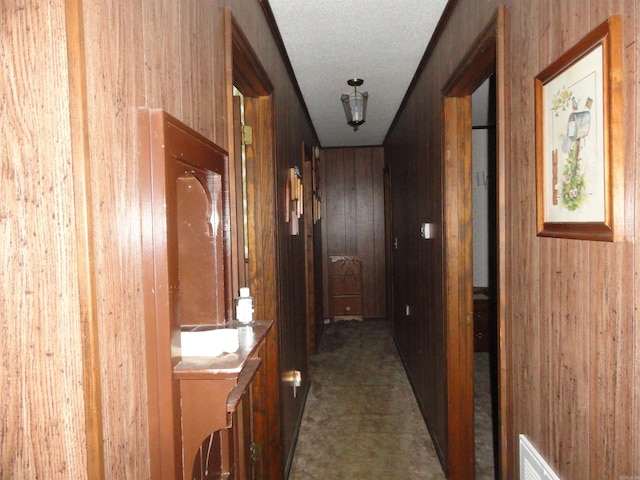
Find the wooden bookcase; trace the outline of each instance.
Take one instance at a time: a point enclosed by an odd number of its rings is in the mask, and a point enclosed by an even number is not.
[[[496,324],[495,311],[492,300],[488,289],[480,288],[474,288],[473,303],[474,337],[474,352],[490,352],[496,347]]]

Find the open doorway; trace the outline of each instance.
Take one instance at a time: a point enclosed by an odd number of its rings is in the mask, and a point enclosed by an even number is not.
[[[497,333],[495,300],[498,294],[497,275],[496,158],[495,75],[491,75],[472,95],[472,167],[473,289],[474,356],[474,420],[476,479],[491,480],[497,479],[497,424]]]
[[[225,9],[226,60],[228,95],[227,101],[229,124],[229,154],[230,202],[232,206],[231,236],[233,289],[236,295],[239,287],[248,286],[254,299],[254,319],[276,321],[277,280],[276,245],[273,240],[276,223],[275,207],[276,191],[272,83],[250,43],[233,17],[230,10]],[[265,345],[260,355],[263,365],[254,380],[252,389],[254,448],[261,453],[253,456],[252,467],[256,478],[278,478],[281,473],[281,409],[278,400],[280,393],[279,325],[274,325],[267,336]]]
[[[501,201],[505,191],[504,164],[505,140],[502,125],[505,119],[504,48],[504,10],[501,6],[449,80],[444,89],[444,128],[443,151],[444,157],[444,219],[445,265],[446,323],[447,376],[449,480],[475,478],[474,379],[474,339],[473,210],[472,185],[473,181],[472,158],[472,95],[486,80],[495,75],[495,101],[496,123],[495,138],[496,164],[495,228],[496,236],[493,304],[496,312],[496,353],[498,360],[498,403],[500,450],[504,450],[508,428],[507,391],[507,386],[504,344],[503,290],[505,266],[504,206]],[[502,473],[504,457],[500,457],[497,467]]]

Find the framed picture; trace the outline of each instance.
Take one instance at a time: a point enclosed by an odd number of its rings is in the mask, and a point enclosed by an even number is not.
[[[623,188],[622,115],[621,94],[621,37],[619,16],[614,16],[596,28],[535,78],[537,210],[538,236],[607,241],[615,241],[622,229]]]

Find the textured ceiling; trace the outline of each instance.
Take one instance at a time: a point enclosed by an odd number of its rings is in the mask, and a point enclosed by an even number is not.
[[[424,54],[429,41],[448,0],[268,0],[310,116],[322,147],[381,145],[394,118]],[[366,121],[356,133],[347,124],[340,96],[353,90],[346,82],[352,78],[362,78],[365,82],[358,90],[369,93]]]

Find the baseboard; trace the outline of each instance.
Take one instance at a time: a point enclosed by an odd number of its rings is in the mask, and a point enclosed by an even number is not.
[[[423,404],[415,386],[412,378],[408,371],[407,364],[400,348],[399,347],[394,333],[393,340],[403,365],[404,370],[412,389],[413,393],[426,426],[440,462],[446,477],[448,474],[448,468],[446,467],[446,463],[444,453],[438,441],[437,437],[434,433],[427,414]]]
[[[336,323],[347,323],[351,321],[361,322],[382,321],[388,321],[387,317],[364,317],[357,319],[340,318],[337,322],[333,317],[323,319],[323,326],[324,326]]]
[[[292,445],[285,463],[284,474],[284,479],[288,479],[292,465],[292,463],[297,445],[299,433],[303,416],[306,408],[306,404],[311,385],[310,379],[307,379],[307,383],[306,388],[304,392],[304,396],[302,400],[302,405],[296,424],[293,435]]]

